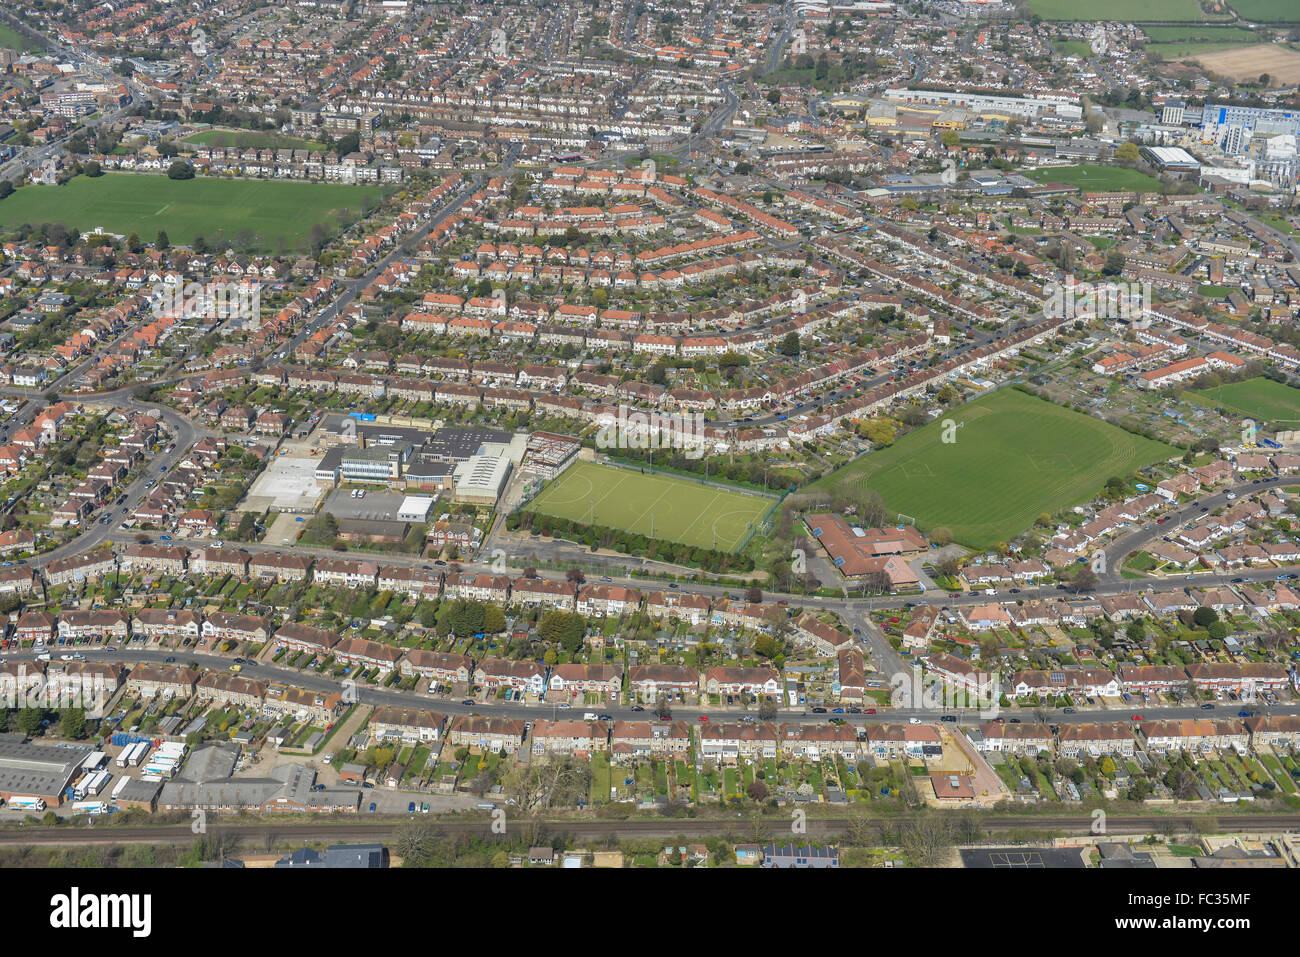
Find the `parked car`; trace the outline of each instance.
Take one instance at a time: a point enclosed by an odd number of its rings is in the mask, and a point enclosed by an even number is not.
[[[370,802],[368,808],[369,813],[374,813],[376,810],[376,802]]]
[[[415,813],[416,807],[416,803],[412,800],[408,805],[408,813]]]

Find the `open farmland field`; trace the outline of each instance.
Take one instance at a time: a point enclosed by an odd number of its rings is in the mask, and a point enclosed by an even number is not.
[[[1263,377],[1258,377],[1239,382],[1226,384],[1212,389],[1189,393],[1193,398],[1204,404],[1211,404],[1240,412],[1257,423],[1267,422],[1282,430],[1300,429],[1300,390]]]
[[[307,249],[311,227],[319,221],[333,231],[343,210],[359,216],[365,203],[378,201],[385,193],[382,187],[209,178],[172,180],[163,175],[117,173],[95,178],[79,176],[62,186],[24,186],[0,202],[0,227],[26,223],[60,222],[84,232],[100,227],[116,234],[136,233],[149,242],[163,229],[172,243],[189,245],[197,234],[211,240],[218,235],[228,240],[247,230],[257,247],[271,251]]]
[[[1110,424],[1013,389],[1003,389],[978,399],[953,413],[955,442],[943,443],[944,420],[936,420],[907,435],[891,447],[868,454],[812,484],[809,489],[841,490],[859,497],[869,489],[877,491],[889,508],[913,519],[924,530],[946,525],[958,541],[979,549],[1009,540],[1033,524],[1039,515],[1089,501],[1111,476],[1123,476],[1141,466],[1169,458],[1177,449],[1126,432]]]
[[[736,551],[776,501],[773,497],[721,489],[688,479],[579,461],[560,475],[527,506],[528,511],[590,525],[619,529],[653,538],[724,551]]]
[[[1158,180],[1139,171],[1121,167],[1086,164],[1071,166],[1047,167],[1025,172],[1028,177],[1040,183],[1059,182],[1079,187],[1083,192],[1116,191],[1158,191],[1161,185]]]
[[[1300,22],[1300,9],[1293,0],[1231,0],[1231,6],[1239,15],[1252,21],[1268,23],[1293,23]]]
[[[1256,80],[1261,75],[1267,73],[1272,79],[1272,85],[1287,85],[1300,83],[1300,52],[1275,44],[1258,44],[1214,52],[1196,52],[1190,58],[1205,69],[1239,80]]]
[[[1203,17],[1197,0],[1095,0],[1086,4],[1073,0],[1029,0],[1030,11],[1045,20],[1072,21],[1079,20],[1129,22],[1158,22],[1201,21]]]

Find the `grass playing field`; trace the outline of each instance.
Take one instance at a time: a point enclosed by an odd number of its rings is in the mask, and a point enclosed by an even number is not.
[[[686,479],[579,461],[564,472],[530,503],[527,510],[585,524],[624,530],[654,538],[724,551],[734,551],[775,502],[774,498],[708,486]]]
[[[161,175],[108,174],[95,178],[79,176],[62,186],[24,186],[0,202],[0,227],[26,223],[60,222],[85,232],[98,227],[119,234],[137,233],[144,241],[152,241],[159,230],[165,230],[172,243],[189,245],[199,233],[210,240],[219,235],[229,240],[245,229],[257,237],[256,246],[270,251],[307,249],[311,226],[320,221],[332,231],[338,227],[337,213],[346,209],[359,216],[365,201],[381,199],[383,187],[209,178],[173,180]]]
[[[1078,165],[1058,167],[1044,167],[1025,174],[1039,183],[1056,182],[1077,186],[1085,192],[1121,191],[1158,191],[1161,184],[1157,179],[1139,171],[1120,167],[1093,165]]]
[[[1215,405],[1238,411],[1259,423],[1267,422],[1279,429],[1288,430],[1300,428],[1300,390],[1262,377],[1258,377],[1239,382],[1226,384],[1218,387],[1188,394],[1194,399],[1203,399]]]
[[[813,484],[810,489],[842,490],[858,497],[868,489],[877,490],[889,508],[913,518],[924,529],[946,525],[958,541],[980,549],[1009,540],[1031,525],[1041,514],[1088,501],[1110,477],[1125,475],[1140,466],[1168,458],[1178,451],[1161,443],[1135,436],[1107,423],[1012,389],[1001,389],[903,437],[891,447],[864,456]],[[947,417],[955,423],[954,442],[943,443]]]
[[[213,129],[199,132],[188,137],[182,142],[192,145],[204,145],[227,148],[234,146],[242,148],[302,149],[312,151],[323,151],[329,148],[317,141],[284,135],[268,131],[228,130]]]

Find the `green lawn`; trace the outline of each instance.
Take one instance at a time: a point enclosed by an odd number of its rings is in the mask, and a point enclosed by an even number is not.
[[[1188,393],[1194,399],[1202,398],[1215,405],[1235,410],[1259,422],[1269,422],[1282,429],[1295,429],[1300,421],[1300,390],[1262,377],[1257,377],[1245,381],[1227,384],[1206,390]]]
[[[302,149],[312,151],[324,151],[329,148],[321,142],[265,131],[212,129],[199,132],[185,138],[182,142],[191,145],[206,145],[224,147],[236,146],[242,148]]]
[[[1141,172],[1122,167],[1083,164],[1063,167],[1047,167],[1025,172],[1028,177],[1040,183],[1063,183],[1076,186],[1085,192],[1130,191],[1158,191],[1161,184],[1157,179]]]
[[[1200,21],[1202,17],[1197,0],[1111,0],[1093,0],[1085,5],[1077,0],[1029,0],[1030,12],[1046,20],[1072,21],[1076,20],[1134,22],[1153,21]],[[1280,4],[1286,0],[1274,0]]]
[[[716,488],[686,479],[578,461],[540,493],[527,508],[531,511],[586,524],[620,529],[658,539],[723,550],[736,550],[773,504],[774,498]]]
[[[1057,52],[1062,55],[1076,56],[1089,60],[1093,55],[1090,44],[1084,41],[1074,40],[1055,40],[1052,45]]]
[[[152,241],[159,230],[165,230],[172,243],[188,245],[199,234],[210,240],[219,235],[230,239],[246,229],[257,238],[257,246],[274,251],[283,243],[286,249],[306,250],[311,227],[318,222],[335,228],[339,211],[348,210],[359,216],[364,201],[381,199],[384,188],[343,185],[198,177],[191,180],[170,180],[166,176],[117,173],[95,178],[79,176],[62,186],[24,186],[0,202],[0,227],[22,223],[61,222],[85,232],[98,227],[120,234],[138,233],[143,240]]]
[[[981,549],[1010,539],[1031,525],[1041,514],[1089,501],[1110,476],[1124,476],[1138,467],[1171,457],[1177,451],[1169,446],[1131,434],[1099,420],[1008,388],[989,394],[951,413],[956,430],[945,429],[942,418],[904,436],[892,447],[867,454],[809,486],[861,498],[868,488],[878,491],[888,507],[915,520],[921,528],[948,527],[959,541]],[[952,434],[954,442],[944,443],[945,434]]]
[[[15,50],[20,52],[37,51],[43,49],[39,44],[21,35],[8,26],[0,24],[0,48]]]

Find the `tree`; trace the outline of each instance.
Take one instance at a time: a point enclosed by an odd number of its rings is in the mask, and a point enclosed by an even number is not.
[[[1218,613],[1213,607],[1203,606],[1196,609],[1193,614],[1193,620],[1196,625],[1200,627],[1207,627],[1219,620]]]
[[[300,538],[303,543],[310,544],[333,544],[338,534],[338,521],[331,512],[322,511],[316,515],[309,521]]]
[[[800,353],[800,342],[798,334],[794,332],[790,332],[782,338],[779,348],[780,353],[784,356],[791,357],[797,357]]]
[[[170,179],[175,180],[188,180],[193,179],[195,175],[194,168],[187,162],[180,160],[176,160],[169,166],[167,174]]]
[[[671,720],[671,710],[667,694],[661,692],[657,695],[654,707],[654,714],[661,720],[666,721]]]
[[[255,533],[257,522],[256,517],[250,512],[246,512],[242,514],[234,536],[241,541],[247,541],[251,540]]]
[[[955,129],[947,129],[941,135],[941,143],[947,149],[952,149],[959,145],[960,141],[960,135]]]
[[[165,250],[170,248],[170,242],[166,231],[160,229],[158,232],[155,243],[155,247],[160,250]]]
[[[360,145],[360,138],[358,133],[349,133],[339,139],[335,145],[335,151],[337,156],[342,157],[358,150]]]
[[[759,708],[758,715],[760,720],[766,721],[770,721],[776,718],[778,711],[777,703],[771,695],[763,697],[759,704]]]
[[[63,710],[61,716],[61,729],[64,736],[76,740],[86,737],[86,725],[84,709],[77,707],[70,707]]]
[[[756,802],[762,802],[766,800],[768,796],[768,789],[765,783],[755,778],[748,786],[746,790],[749,797]]]
[[[582,645],[586,630],[586,621],[581,614],[555,610],[546,613],[538,624],[537,633],[540,639],[549,643],[557,643],[571,653],[576,652]]]
[[[1071,587],[1073,591],[1078,592],[1091,591],[1095,589],[1098,583],[1098,577],[1090,565],[1084,565],[1075,576],[1071,583]]]
[[[750,586],[745,593],[746,601],[755,604],[762,602],[763,598],[763,593],[761,588],[757,586]]]
[[[96,178],[102,176],[103,172],[101,164],[96,161],[91,160],[86,162],[82,167],[83,173],[90,178]]]
[[[20,732],[29,737],[37,736],[42,731],[43,712],[36,708],[23,708],[18,711],[17,725]]]
[[[952,822],[947,817],[926,814],[900,826],[899,845],[914,865],[921,867],[934,867],[945,863],[951,852],[954,838]]]
[[[1139,158],[1139,150],[1136,144],[1131,142],[1125,142],[1116,149],[1115,156],[1115,160],[1119,163],[1128,165],[1135,164]]]

